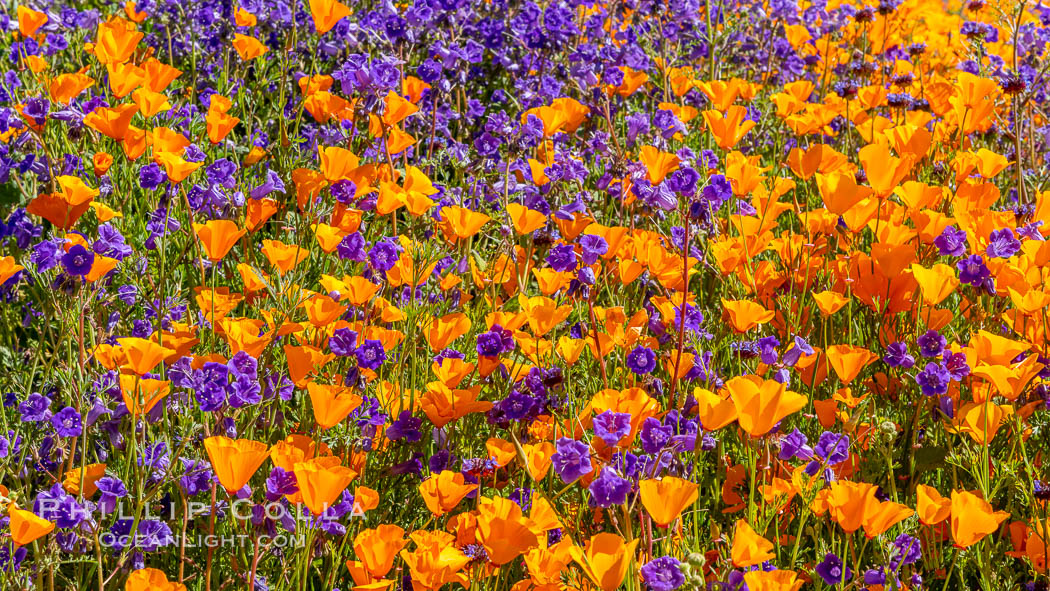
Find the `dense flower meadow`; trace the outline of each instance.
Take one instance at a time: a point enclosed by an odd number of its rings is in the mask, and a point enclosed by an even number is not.
[[[350,3],[328,0],[0,0],[0,97],[0,589],[145,591],[704,590],[1047,590],[1050,522],[1050,6],[1031,0],[431,0]]]

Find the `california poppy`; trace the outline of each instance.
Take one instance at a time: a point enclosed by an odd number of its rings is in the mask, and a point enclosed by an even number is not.
[[[26,6],[19,4],[16,9],[19,32],[26,37],[34,37],[39,28],[48,22],[49,18],[46,13],[34,10]]]
[[[643,146],[640,150],[639,155],[639,159],[645,167],[649,182],[655,185],[660,184],[669,173],[677,169],[679,165],[679,158],[673,154],[660,151],[658,148],[651,146]]]
[[[251,36],[235,33],[232,44],[235,49],[242,60],[249,61],[260,57],[269,51],[268,47],[256,38]]]
[[[149,373],[173,351],[150,340],[133,337],[125,337],[116,339],[127,359],[125,366],[139,376]]]
[[[412,551],[402,550],[400,554],[408,568],[414,586],[418,585],[424,589],[436,590],[451,582],[457,582],[466,586],[470,581],[461,571],[472,559],[455,546],[456,538],[451,534],[441,531],[416,531],[409,535],[416,546]]]
[[[24,546],[50,533],[55,528],[55,524],[36,515],[31,511],[21,509],[11,506],[7,512],[10,519],[9,526],[13,542],[17,546]]]
[[[84,498],[91,498],[98,490],[97,483],[105,474],[106,464],[101,463],[87,465],[81,468],[79,466],[66,472],[63,484],[63,488],[69,495],[78,495],[83,494]]]
[[[487,215],[473,211],[463,207],[455,206],[446,206],[441,209],[441,214],[444,219],[448,221],[454,235],[460,239],[465,239],[474,236],[491,218]]]
[[[737,420],[737,410],[732,400],[721,397],[717,394],[703,388],[694,388],[693,395],[697,402],[698,417],[704,429],[713,431],[720,429]]]
[[[570,550],[574,560],[578,563],[589,578],[603,591],[613,591],[621,585],[634,559],[634,554],[639,540],[635,539],[630,542],[626,542],[619,535],[611,533],[600,533],[592,536],[586,543],[585,548],[581,549],[574,546]]]
[[[129,574],[125,585],[125,591],[186,591],[185,585],[169,581],[163,571],[152,568],[144,568],[133,571]]]
[[[168,180],[173,184],[178,184],[187,178],[194,172],[204,164],[201,162],[191,162],[186,160],[181,156],[175,153],[169,152],[159,152],[154,155],[154,161],[164,169],[167,175]]]
[[[309,249],[300,246],[296,244],[286,244],[280,241],[274,240],[263,240],[261,249],[263,254],[278,271],[281,276],[294,268],[300,263],[309,257]]]
[[[994,511],[989,503],[976,494],[966,491],[957,491],[953,490],[951,494],[951,534],[956,547],[967,548],[999,529],[1000,525],[1009,517],[1009,513],[1002,511]]]
[[[435,515],[440,516],[452,510],[468,494],[477,488],[477,484],[466,484],[462,473],[445,470],[423,481],[419,486],[419,490],[428,509]]]
[[[825,352],[831,366],[841,381],[847,385],[853,381],[866,366],[876,360],[878,356],[863,347],[839,344],[828,347]]]
[[[884,501],[871,504],[868,508],[864,517],[863,526],[866,537],[870,539],[882,534],[894,525],[914,514],[912,509],[904,505],[890,501]]]
[[[68,104],[71,100],[79,95],[85,90],[93,86],[95,82],[93,78],[81,72],[58,75],[50,84],[48,88],[51,99],[56,102],[63,104]]]
[[[329,429],[342,421],[351,412],[360,405],[362,401],[361,397],[354,394],[350,388],[332,385],[323,385],[312,382],[307,384],[307,388],[313,408],[314,415],[318,425],[323,429]]]
[[[744,333],[760,325],[768,322],[774,318],[775,313],[750,300],[738,300],[734,301],[722,299],[722,304],[732,326],[737,332]]]
[[[427,390],[419,402],[422,409],[435,427],[439,428],[443,427],[449,423],[472,413],[489,411],[493,406],[492,402],[478,400],[482,388],[478,387],[467,389],[454,389],[440,382],[433,382],[427,386]]]
[[[84,124],[104,135],[116,140],[123,140],[127,135],[132,117],[138,112],[139,106],[133,103],[125,103],[111,108],[107,107],[100,107],[87,114],[84,118]]]
[[[228,493],[232,495],[244,487],[269,455],[269,449],[266,444],[248,439],[233,439],[223,436],[213,436],[205,439],[204,444],[211,464],[216,476]]]
[[[471,322],[468,316],[463,313],[453,313],[437,318],[433,318],[424,324],[424,336],[428,344],[433,351],[440,351],[448,347],[451,343],[465,334],[470,330]]]
[[[98,35],[94,47],[94,56],[104,65],[118,64],[128,61],[144,34],[136,31],[135,24],[119,17],[115,17],[98,25]]]
[[[390,570],[399,552],[409,541],[404,538],[405,530],[395,524],[382,524],[375,528],[363,530],[356,535],[353,541],[354,552],[364,567],[373,577],[380,578],[386,575]]]
[[[696,483],[676,477],[666,476],[661,479],[647,479],[639,482],[639,490],[642,503],[656,524],[665,527],[679,517],[684,510],[697,501],[699,487]]]
[[[954,270],[950,266],[943,264],[935,264],[930,269],[914,263],[909,267],[920,288],[924,303],[932,307],[940,303],[956,289],[960,283]]]
[[[743,582],[750,591],[796,591],[802,587],[805,581],[799,578],[797,574],[793,571],[785,570],[773,570],[769,571],[757,570],[744,573]]]
[[[309,0],[309,6],[315,27],[318,33],[323,35],[333,28],[341,19],[351,14],[350,8],[337,0]]]
[[[869,512],[879,502],[875,497],[876,490],[873,484],[861,482],[840,481],[831,482],[827,499],[827,504],[832,518],[848,533],[854,532],[862,527]]]
[[[731,553],[733,565],[739,568],[753,566],[774,558],[773,543],[756,533],[745,519],[738,519],[735,525]]]
[[[709,130],[716,139],[718,146],[725,150],[732,149],[743,137],[746,133],[756,125],[755,121],[746,118],[747,114],[747,108],[739,105],[734,105],[727,108],[724,114],[717,110],[704,111],[703,116]]]
[[[16,264],[16,259],[11,256],[0,257],[0,285],[2,285],[19,272],[24,270],[24,266]]]
[[[356,471],[341,465],[338,457],[332,456],[324,456],[310,459],[296,464],[293,469],[304,503],[314,515],[320,515],[333,505],[357,475]]]
[[[170,393],[170,381],[147,379],[138,376],[125,374],[119,376],[119,385],[122,397],[129,414],[136,416],[150,412],[154,406]]]
[[[61,191],[51,194],[42,194],[33,199],[26,208],[27,212],[42,217],[61,229],[69,230],[90,207],[91,201],[99,195],[99,190],[91,188],[78,177],[61,175],[55,178]]]
[[[514,560],[524,552],[539,545],[539,541],[536,534],[530,530],[528,521],[524,516],[520,506],[511,499],[498,496],[490,499],[486,497],[479,502],[476,534],[478,540],[485,549],[490,561],[497,565],[504,565]]]
[[[729,393],[737,412],[739,426],[750,435],[756,437],[766,434],[781,420],[805,407],[808,400],[806,396],[786,390],[786,385],[772,380],[765,380],[757,376],[750,375],[733,378],[727,381],[724,386]]]
[[[194,229],[208,258],[213,262],[217,262],[221,260],[247,231],[238,228],[237,224],[229,220],[211,220],[204,224],[193,224]]]

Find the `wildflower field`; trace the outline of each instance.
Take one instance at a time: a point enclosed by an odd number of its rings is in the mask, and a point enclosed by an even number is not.
[[[1050,112],[1050,6],[1031,0],[409,0],[392,2],[309,0],[0,0],[0,494],[0,590],[155,591],[512,591],[1044,590],[1050,589]]]

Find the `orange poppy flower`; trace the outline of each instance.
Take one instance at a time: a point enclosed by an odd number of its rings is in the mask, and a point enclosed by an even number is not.
[[[299,387],[304,387],[306,376],[318,372],[330,361],[335,358],[335,354],[324,354],[320,348],[307,345],[297,346],[286,344],[283,348],[286,356],[289,369],[289,376],[294,384]]]
[[[169,65],[163,63],[152,57],[143,62],[141,66],[146,73],[147,77],[146,87],[152,91],[158,93],[164,92],[172,82],[182,74],[182,71]]]
[[[531,209],[519,204],[507,204],[507,213],[510,214],[510,223],[513,224],[514,232],[521,234],[529,234],[542,228],[547,225],[547,216],[541,212]]]
[[[270,450],[270,457],[273,463],[287,472],[293,471],[295,464],[305,461],[311,458],[331,455],[331,451],[326,444],[317,442],[305,435],[294,434],[289,436],[283,440],[276,443]]]
[[[268,47],[256,38],[251,36],[235,33],[232,45],[242,60],[249,61],[260,57],[269,51]]]
[[[234,14],[235,22],[238,27],[253,27],[257,25],[257,17],[253,14],[242,7],[238,7]]]
[[[867,538],[871,539],[880,535],[896,524],[914,514],[913,510],[907,506],[889,501],[872,503],[865,514],[863,524],[864,531]]]
[[[239,239],[245,235],[247,231],[243,229],[239,229],[236,223],[229,220],[211,220],[204,224],[193,224],[194,229],[201,242],[206,255],[212,262],[217,262],[224,258]]]
[[[99,107],[87,114],[84,118],[85,125],[106,136],[119,141],[124,139],[127,135],[132,117],[138,112],[139,108],[134,102],[111,107]]]
[[[776,314],[751,300],[726,300],[720,300],[732,326],[738,333],[745,333],[752,329],[773,319]]]
[[[50,84],[48,88],[52,100],[58,103],[67,104],[74,98],[78,96],[84,91],[94,85],[94,79],[81,72],[64,74],[57,76]]]
[[[953,491],[951,495],[951,534],[955,545],[960,548],[967,548],[999,529],[1000,525],[1009,517],[1009,513],[1002,511],[994,511],[989,503],[976,494],[966,491]]]
[[[137,32],[134,24],[124,19],[118,17],[114,17],[98,26],[98,34],[93,50],[96,57],[103,65],[119,64],[128,61],[134,52],[139,42],[144,36],[142,32]]]
[[[744,519],[738,519],[735,526],[731,551],[731,555],[734,566],[739,567],[746,567],[753,566],[774,558],[772,542],[757,534]]]
[[[414,587],[436,591],[448,583],[455,582],[466,585],[471,581],[460,571],[473,560],[455,546],[456,537],[446,532],[438,531],[416,531],[409,536],[417,547],[412,551],[402,550],[400,555],[408,567]]]
[[[830,316],[834,314],[842,308],[849,302],[849,298],[833,291],[825,291],[812,294],[813,299],[817,304],[818,308],[824,316]]]
[[[132,22],[141,23],[149,16],[145,11],[137,11],[137,4],[136,0],[127,0],[123,6],[126,15]]]
[[[1008,405],[998,405],[987,401],[983,402],[963,405],[958,412],[958,416],[961,420],[961,430],[969,435],[977,444],[986,445],[993,439],[1006,418],[1013,414],[1014,408]]]
[[[421,483],[418,488],[428,509],[436,516],[441,516],[455,508],[463,498],[478,487],[474,484],[466,484],[462,473],[445,470],[429,478]]]
[[[186,591],[186,586],[175,582],[170,582],[163,571],[151,568],[143,568],[130,573],[125,585],[125,591]]]
[[[863,524],[871,508],[879,503],[875,496],[875,486],[869,483],[839,480],[831,483],[827,500],[827,505],[832,518],[848,533],[852,533],[858,530]]]
[[[240,118],[230,115],[224,111],[210,108],[205,118],[207,135],[211,144],[217,144],[223,141],[236,126],[240,122]]]
[[[354,394],[350,388],[332,385],[322,385],[311,382],[306,386],[310,397],[316,422],[323,429],[329,429],[339,423],[363,402],[361,397]]]
[[[231,496],[244,487],[263,463],[269,454],[269,448],[263,443],[246,439],[233,439],[223,436],[213,436],[205,439],[204,444],[214,472],[222,485]]]
[[[15,546],[25,546],[55,530],[55,524],[36,515],[31,511],[21,509],[11,506],[8,511],[10,532]]]
[[[702,388],[694,388],[693,395],[697,402],[697,408],[698,416],[704,429],[714,431],[722,428],[737,420],[737,410],[732,400],[721,397],[717,394]]]
[[[164,168],[169,181],[174,184],[179,184],[204,164],[201,162],[189,162],[182,157],[175,153],[169,152],[160,152],[154,154],[154,161]]]
[[[388,91],[387,95],[384,98],[384,109],[381,121],[388,127],[392,127],[419,111],[418,107],[400,95],[392,91]]]
[[[786,390],[786,385],[772,380],[765,380],[758,376],[750,375],[736,377],[726,382],[724,387],[729,393],[737,412],[739,426],[750,435],[756,437],[768,433],[775,425],[788,416],[802,409],[808,401],[807,396]]]
[[[537,482],[542,480],[546,477],[553,462],[552,457],[556,450],[554,444],[550,442],[543,442],[535,444],[526,444],[521,447],[524,454],[526,469],[530,477]]]
[[[420,406],[434,426],[440,428],[451,422],[470,414],[478,412],[487,412],[494,405],[490,402],[477,400],[481,390],[480,386],[467,389],[454,389],[440,382],[433,382],[427,386],[426,392],[419,401]]]
[[[466,239],[471,237],[478,233],[483,225],[491,219],[490,216],[457,206],[446,206],[441,209],[441,215],[450,225],[455,236],[460,239]]]
[[[250,232],[254,232],[260,229],[278,210],[278,206],[275,200],[268,198],[247,200],[245,216],[245,228]]]
[[[916,489],[917,499],[917,513],[921,522],[926,525],[935,525],[949,518],[951,511],[951,499],[942,497],[936,489],[927,485],[919,484]]]
[[[884,198],[890,195],[909,174],[914,162],[913,157],[897,158],[892,155],[888,144],[879,142],[868,145],[860,149],[858,155],[864,167],[868,182],[878,197]]]
[[[124,137],[121,141],[121,146],[127,158],[132,161],[136,160],[143,155],[148,147],[147,136],[145,131],[134,126],[129,125],[126,129],[126,133]]]
[[[129,63],[107,65],[107,70],[109,83],[112,94],[117,98],[122,98],[129,94],[143,84],[146,80],[146,73],[142,68]]]
[[[94,154],[92,159],[93,169],[95,176],[98,177],[105,175],[112,165],[114,161],[112,156],[105,152],[99,152]],[[110,210],[115,216],[122,217],[122,214]],[[109,221],[100,219],[100,221]]]
[[[137,416],[150,412],[154,406],[170,393],[170,381],[146,379],[133,375],[122,374],[119,378],[119,385],[124,403],[130,415]]]
[[[20,271],[24,270],[24,266],[16,264],[16,259],[11,256],[7,256],[3,257],[0,257],[0,285],[2,285]]]
[[[357,475],[355,471],[340,464],[339,458],[334,456],[327,456],[314,458],[295,464],[294,471],[304,503],[314,515],[320,515],[333,505]]]
[[[595,585],[603,591],[613,591],[621,585],[634,559],[635,550],[639,541],[635,539],[628,543],[623,540],[619,535],[611,533],[601,533],[593,535],[587,542],[584,549],[575,546],[569,549],[573,558]]]
[[[760,570],[756,571],[751,571],[744,574],[744,583],[750,591],[796,591],[802,587],[805,581],[799,578],[794,571],[783,570],[763,571]]]
[[[472,323],[467,315],[463,313],[452,313],[439,318],[433,318],[428,322],[424,323],[424,336],[428,344],[433,351],[440,351],[446,348],[453,342],[468,332]]]
[[[49,18],[47,14],[19,4],[16,10],[19,30],[24,37],[34,37],[39,28],[48,22]]]
[[[76,222],[90,207],[91,201],[99,195],[99,191],[88,186],[78,177],[62,175],[55,177],[61,191],[51,194],[42,194],[33,199],[26,208],[29,213],[40,216],[63,230],[69,230]]]
[[[1024,556],[1027,556],[1033,568],[1036,572],[1041,574],[1047,572],[1048,557],[1050,554],[1050,544],[1048,544],[1048,533],[1050,533],[1050,520],[1037,522],[1028,532],[1024,545]]]
[[[401,527],[391,524],[382,524],[373,529],[367,529],[357,534],[353,541],[355,555],[372,577],[379,578],[384,577],[391,569],[394,561],[401,550],[409,541],[404,538],[405,532]]]
[[[918,284],[921,291],[924,303],[932,307],[940,303],[952,293],[961,284],[955,272],[950,266],[943,264],[936,264],[928,269],[914,262],[910,267],[913,276]]]
[[[843,383],[847,385],[853,381],[866,366],[876,360],[878,356],[867,349],[851,345],[834,345],[828,347],[825,352],[832,368]]]
[[[480,499],[478,509],[476,537],[486,551],[490,562],[501,566],[514,560],[524,552],[539,545],[539,541],[535,533],[531,531],[528,521],[524,516],[519,505],[512,500],[502,497]]]
[[[117,338],[117,340],[127,360],[123,365],[139,376],[142,376],[150,372],[174,351],[147,339],[131,337]]]
[[[282,276],[287,273],[309,257],[309,249],[300,246],[296,244],[286,244],[280,241],[274,240],[263,240],[261,251]]]
[[[679,517],[683,511],[695,503],[698,498],[698,491],[699,487],[696,483],[676,477],[666,476],[661,479],[647,479],[639,482],[640,497],[643,505],[658,526],[666,527]]]
[[[337,0],[309,0],[309,5],[311,13],[317,32],[323,35],[333,28],[341,19],[351,14],[350,8]]]
[[[639,158],[641,163],[645,166],[648,180],[654,185],[660,184],[667,175],[679,167],[680,160],[676,155],[661,151],[657,148],[652,146],[643,146],[639,152]]]
[[[63,482],[63,487],[67,494],[74,495],[79,495],[82,491],[85,498],[91,498],[98,489],[96,482],[105,475],[106,464],[100,463],[87,465],[82,468],[78,467],[65,473],[65,478]]]
[[[755,121],[745,119],[748,108],[738,105],[729,106],[724,115],[718,110],[704,111],[702,115],[711,133],[715,136],[717,145],[725,150],[730,150],[741,140],[746,133],[756,125]]]

